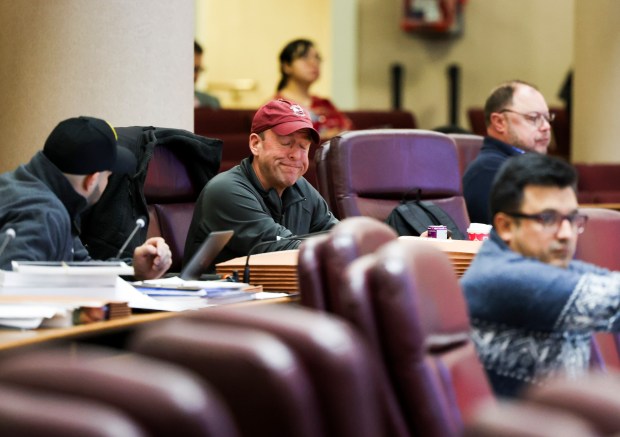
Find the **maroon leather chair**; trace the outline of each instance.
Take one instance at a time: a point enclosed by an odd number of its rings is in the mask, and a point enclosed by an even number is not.
[[[578,186],[578,199],[580,203],[615,203],[620,202],[620,164],[594,164],[576,163],[574,165],[579,175]]]
[[[124,413],[150,436],[168,436],[172,435],[195,436],[237,436],[236,428],[228,412],[215,392],[195,375],[179,367],[135,355],[118,356],[106,351],[85,349],[76,356],[71,356],[64,350],[26,353],[5,359],[0,363],[0,382],[46,394],[69,396],[81,400],[106,405]]]
[[[620,387],[620,377],[616,374],[594,373],[583,378],[572,380],[558,378],[547,382],[544,386],[532,386],[525,391],[521,399],[510,402],[502,402],[496,405],[482,405],[470,419],[466,427],[466,436],[477,437],[497,437],[534,436],[547,437],[560,436],[618,436],[620,431],[620,401],[618,394]]]
[[[326,158],[329,147],[329,142],[325,142],[317,149],[314,155],[314,166],[316,171],[317,189],[321,195],[326,201],[333,214],[335,206],[335,200],[332,198],[333,192],[329,187],[330,183],[329,174],[327,170],[327,163]]]
[[[3,383],[0,386],[0,435],[15,437],[31,437],[35,436],[64,437],[146,437],[145,432],[129,417],[115,408],[86,400],[57,394],[42,393]]]
[[[150,160],[144,185],[144,192],[149,212],[149,228],[146,237],[157,236],[162,236],[170,247],[172,258],[171,272],[177,272],[181,270],[186,237],[192,218],[196,200],[203,187],[198,185],[190,176],[184,163],[173,150],[167,147],[156,146],[151,160]]]
[[[561,378],[551,381],[543,386],[531,387],[524,395],[526,401],[539,406],[553,408],[586,420],[590,425],[594,427],[598,435],[618,435],[620,431],[620,399],[618,395],[620,388],[620,376],[615,373],[606,374],[602,373],[592,373],[584,378],[575,380],[568,380]]]
[[[476,158],[481,149],[484,137],[479,135],[463,134],[453,133],[455,134],[448,134],[449,137],[452,138],[456,145],[459,164],[460,176],[462,177],[469,164]]]
[[[600,208],[581,208],[581,212],[589,216],[584,232],[579,236],[576,249],[575,258],[584,261],[615,271],[620,271],[620,259],[617,254],[620,246],[620,211]],[[620,335],[613,333],[596,333],[595,339],[605,365],[616,370],[620,370]]]
[[[359,327],[381,361],[385,374],[389,375],[390,389],[396,398],[411,435],[430,435],[453,436],[461,435],[464,422],[479,404],[493,399],[490,386],[469,335],[470,326],[465,302],[452,266],[447,256],[434,247],[411,241],[398,240],[386,244],[373,254],[358,259],[347,268],[341,287],[344,317]]]
[[[398,238],[396,233],[389,225],[369,217],[352,217],[342,221],[334,227],[329,235],[312,238],[304,241],[300,247],[298,261],[298,270],[301,304],[314,309],[327,311],[342,316],[351,316],[350,312],[343,309],[341,299],[341,283],[346,267],[357,258],[373,252],[383,245]],[[383,434],[396,437],[410,435],[384,368],[376,346],[371,349],[371,360],[378,387]],[[351,320],[367,342],[377,345],[374,321],[370,313],[356,314],[356,318]]]
[[[465,202],[462,196],[458,157],[455,144],[447,135],[437,132],[417,130],[385,129],[381,130],[353,131],[345,133],[330,140],[329,149],[326,156],[332,197],[335,201],[334,213],[341,219],[354,216],[369,216],[384,221],[403,198],[414,198],[419,188],[422,199],[432,200],[451,216],[461,231],[465,233],[469,223]]]
[[[252,120],[255,110],[251,109],[216,109],[204,108],[195,108],[194,113],[194,132],[199,135],[219,139],[223,141],[222,153],[222,158],[220,166],[220,172],[225,171],[239,164],[242,159],[250,155],[249,144],[249,138]]]
[[[600,435],[590,423],[586,420],[558,409],[523,401],[501,401],[503,402],[485,405],[477,409],[466,425],[464,435],[466,437],[555,437],[559,436],[568,437],[599,437]]]
[[[375,388],[363,344],[347,325],[332,317],[305,309],[274,306],[254,306],[243,308],[221,308],[204,311],[189,312],[180,320],[141,332],[132,347],[136,351],[181,364],[199,373],[222,393],[244,435],[297,436],[377,436],[376,403]]]
[[[482,108],[473,107],[467,109],[467,116],[470,126],[471,130],[475,135],[484,136],[486,135],[486,123],[484,117],[484,109]]]
[[[308,307],[327,311],[340,315],[339,288],[343,272],[350,263],[361,256],[373,252],[384,244],[397,238],[397,234],[393,228],[386,224],[370,217],[350,217],[337,224],[331,231],[329,235],[313,238],[303,241],[299,249],[298,262],[298,272],[301,304]]]
[[[312,390],[302,365],[289,348],[273,336],[256,330],[227,326],[202,326],[189,320],[176,320],[160,324],[138,334],[130,348],[136,352],[170,362],[184,367],[199,375],[219,392],[239,427],[241,435],[300,436],[318,436],[318,418],[315,404],[307,396]]]
[[[378,129],[413,129],[417,128],[417,122],[414,114],[409,111],[395,110],[388,111],[382,110],[351,110],[343,112],[351,119],[355,130]]]

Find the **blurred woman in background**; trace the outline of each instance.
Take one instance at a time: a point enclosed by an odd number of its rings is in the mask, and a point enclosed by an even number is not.
[[[320,134],[322,139],[328,139],[343,131],[353,129],[353,125],[350,119],[336,108],[329,99],[316,96],[310,93],[310,87],[320,76],[321,57],[311,41],[304,39],[297,39],[287,44],[281,52],[279,58],[280,62],[281,78],[277,88],[276,98],[282,98],[296,102],[306,109],[309,113],[315,128]]]

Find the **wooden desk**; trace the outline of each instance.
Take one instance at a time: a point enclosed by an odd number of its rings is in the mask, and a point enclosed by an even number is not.
[[[125,318],[64,328],[57,328],[28,330],[0,329],[0,353],[38,345],[43,346],[56,342],[69,342],[92,339],[117,333],[130,333],[136,328],[141,327],[147,324],[176,317],[186,312],[152,312],[154,313],[135,314]],[[263,305],[268,304],[286,304],[294,302],[297,298],[287,297],[272,299],[249,301],[226,305],[231,306]],[[217,307],[213,306],[201,309],[206,310]]]

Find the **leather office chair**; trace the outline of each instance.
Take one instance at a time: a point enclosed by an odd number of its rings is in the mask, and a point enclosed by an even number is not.
[[[330,140],[326,167],[328,171],[335,202],[335,214],[342,219],[354,216],[369,216],[384,221],[403,198],[416,198],[417,189],[421,189],[421,198],[432,201],[450,215],[460,229],[464,234],[469,224],[469,220],[464,200],[462,196],[458,157],[455,144],[447,135],[435,132],[420,130],[385,129],[347,132]]]
[[[244,308],[223,308],[186,313],[176,325],[169,325],[143,331],[136,339],[134,350],[185,365],[199,372],[222,393],[244,435],[297,436],[377,436],[376,397],[364,347],[347,325],[332,317],[305,309],[274,306],[255,306]]]
[[[2,383],[0,387],[0,435],[15,437],[45,436],[50,437],[142,437],[146,435],[142,429],[137,426],[135,422],[122,412],[112,407],[68,396],[39,392],[9,385]]]
[[[177,272],[181,271],[185,242],[192,218],[196,200],[203,187],[198,185],[190,176],[185,165],[182,160],[172,149],[164,146],[156,146],[151,160],[148,167],[144,188],[144,193],[148,206],[150,222],[147,236],[162,236],[170,247],[172,258],[171,272]]]
[[[452,138],[456,145],[459,162],[459,167],[461,179],[468,166],[477,156],[481,149],[484,137],[479,135],[465,134],[459,134],[456,133],[447,135]]]
[[[298,259],[298,272],[301,304],[308,307],[331,312],[340,316],[351,315],[342,308],[340,283],[347,266],[356,259],[366,254],[372,253],[384,244],[397,238],[396,232],[389,225],[369,217],[350,217],[337,224],[327,236],[321,236],[305,240],[300,247]],[[373,370],[378,386],[383,434],[396,437],[410,435],[389,382],[389,377],[380,363],[381,359],[375,346],[369,359],[373,365]],[[368,343],[376,345],[375,334],[375,324],[370,313],[357,314],[357,319],[351,320]]]
[[[577,243],[575,258],[584,261],[615,271],[620,271],[620,259],[617,252],[620,245],[620,211],[600,208],[581,208],[581,212],[588,216],[588,222],[584,231],[579,237]],[[606,366],[617,371],[620,370],[620,335],[613,333],[601,333],[594,336],[603,360]]]
[[[355,130],[376,129],[415,129],[418,125],[414,114],[410,111],[396,110],[352,110],[343,112],[351,119]]]
[[[337,224],[331,231],[329,235],[313,238],[303,241],[299,249],[298,262],[298,272],[301,304],[311,308],[325,310],[340,315],[338,287],[345,267],[360,256],[373,252],[382,245],[399,237],[394,229],[381,221],[368,217],[350,217]]]
[[[524,394],[525,401],[540,406],[554,408],[584,419],[596,429],[598,435],[619,435],[620,431],[620,399],[618,395],[620,388],[620,376],[615,374],[592,373],[583,378],[571,380],[560,378],[547,382],[544,386],[538,386],[530,387]]]
[[[114,356],[110,353],[92,349],[87,349],[75,356],[69,356],[66,350],[26,353],[3,360],[0,364],[0,382],[42,393],[68,396],[113,407],[127,415],[150,436],[168,436],[172,435],[195,436],[234,436],[238,435],[230,416],[213,390],[193,374],[179,367],[135,355]]]
[[[317,189],[321,195],[326,201],[330,209],[334,214],[335,203],[334,199],[330,197],[334,192],[329,188],[330,183],[326,159],[327,153],[329,149],[329,142],[325,142],[317,149],[314,155],[314,164],[316,171],[317,185]]]
[[[471,418],[466,427],[466,436],[478,437],[495,436],[501,437],[530,436],[550,437],[555,436],[595,436],[620,435],[620,400],[617,395],[620,388],[620,377],[616,374],[593,373],[582,378],[571,380],[559,378],[547,381],[544,386],[532,386],[525,390],[520,399],[510,402],[502,402],[496,405],[482,405]]]
[[[467,109],[467,116],[472,132],[476,135],[482,136],[486,135],[486,123],[484,117],[484,108],[472,107]]]
[[[358,326],[381,360],[396,398],[412,435],[430,435],[457,436],[462,432],[464,421],[479,403],[493,398],[489,383],[469,335],[470,326],[465,302],[452,266],[447,256],[434,247],[410,241],[397,240],[386,244],[373,254],[360,258],[352,263],[347,270],[341,288],[344,317]]]
[[[485,405],[477,409],[465,426],[464,437],[555,437],[559,436],[568,437],[599,437],[600,435],[590,423],[586,420],[558,409],[521,401],[501,401],[503,402]]]

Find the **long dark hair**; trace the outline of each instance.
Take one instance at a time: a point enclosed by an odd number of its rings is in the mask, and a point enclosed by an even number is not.
[[[295,60],[306,55],[308,52],[314,45],[312,41],[305,39],[297,39],[289,43],[284,47],[279,56],[281,77],[277,87],[277,91],[281,91],[287,84],[288,78],[284,71],[284,66],[289,65]]]

